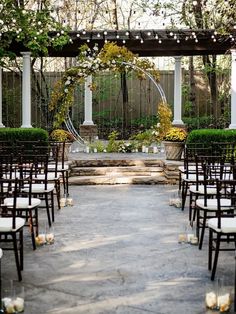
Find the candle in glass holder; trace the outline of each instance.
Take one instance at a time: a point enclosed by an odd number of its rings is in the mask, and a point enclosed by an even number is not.
[[[211,291],[211,292],[206,293],[205,301],[206,305],[207,308],[211,309],[215,309],[217,306],[217,296],[215,292]]]
[[[51,233],[46,234],[46,240],[47,244],[53,244],[54,242],[54,235],[51,231]]]
[[[13,304],[14,302],[14,307],[17,313],[23,312],[24,310],[24,299],[20,297],[18,297],[14,300]]]
[[[218,307],[221,313],[226,312],[228,312],[230,308],[231,301],[230,297],[230,293],[227,293],[223,295],[219,295],[218,297],[217,304],[218,302]]]
[[[45,234],[39,234],[35,239],[36,244],[38,245],[42,245],[46,243],[46,239]]]
[[[73,199],[71,198],[67,198],[66,203],[67,206],[73,206]]]
[[[60,201],[60,207],[65,207],[66,205],[66,198],[61,198]]]
[[[146,151],[146,146],[143,145],[142,148],[142,152],[145,153]]]
[[[190,240],[190,243],[193,245],[197,245],[198,243],[198,237],[193,236]]]
[[[97,148],[94,148],[94,153],[97,153]]]
[[[187,239],[186,238],[186,234],[179,234],[178,238],[178,242],[181,243],[185,243]]]

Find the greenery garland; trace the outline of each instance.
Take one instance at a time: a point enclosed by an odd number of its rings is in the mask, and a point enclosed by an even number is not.
[[[66,70],[61,80],[57,81],[52,92],[48,110],[54,113],[54,127],[58,127],[65,121],[68,111],[72,107],[74,100],[74,91],[76,84],[84,83],[86,77],[90,75],[95,75],[100,72],[106,70],[123,73],[131,71],[135,66],[150,73],[157,82],[159,81],[159,71],[155,68],[155,64],[148,59],[141,59],[130,51],[125,46],[119,47],[115,42],[109,42],[104,44],[104,45],[100,52],[96,44],[91,50],[86,44],[80,47],[80,52],[78,58],[78,66],[72,67]],[[137,77],[141,80],[146,79],[145,75],[141,70],[137,70],[136,73]],[[90,87],[91,91],[97,87],[93,84]]]

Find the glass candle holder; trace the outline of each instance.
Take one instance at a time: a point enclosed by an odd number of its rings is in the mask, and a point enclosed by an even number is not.
[[[50,227],[46,227],[45,237],[46,243],[47,244],[51,245],[52,244],[53,244],[55,240],[54,227],[52,226]]]
[[[218,281],[218,289],[217,304],[218,310],[222,313],[228,312],[230,310],[231,302],[231,294],[230,287],[227,286],[224,278],[219,278]]]

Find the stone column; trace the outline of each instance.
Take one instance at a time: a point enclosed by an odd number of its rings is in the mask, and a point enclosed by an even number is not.
[[[174,82],[174,119],[172,123],[172,125],[177,126],[183,126],[184,124],[182,120],[182,78],[181,65],[181,61],[182,57],[181,56],[177,56],[176,58],[175,56],[175,63]]]
[[[80,125],[80,136],[85,139],[90,141],[94,139],[97,135],[98,133],[97,129],[97,125],[95,125],[92,119],[92,89],[91,91],[90,87],[92,84],[92,75],[90,75],[86,78],[85,83],[85,87],[84,85],[85,90],[84,103],[85,119],[82,125]]]
[[[236,129],[236,49],[232,49],[231,52],[231,123],[229,126],[230,129]]]
[[[5,127],[2,122],[2,69],[0,66],[0,128],[1,128]]]
[[[92,120],[92,91],[90,88],[90,87],[92,84],[92,75],[90,75],[86,78],[85,83],[85,94],[84,99],[85,103],[84,105],[85,115],[85,119],[83,123],[83,125],[94,125],[93,121]]]
[[[22,85],[22,123],[21,127],[24,128],[30,128],[32,127],[31,122],[31,63],[30,52],[22,52],[23,60],[23,64]]]

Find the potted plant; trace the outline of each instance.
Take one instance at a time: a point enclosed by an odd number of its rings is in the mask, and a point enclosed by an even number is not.
[[[71,145],[75,139],[73,135],[70,132],[63,129],[54,129],[50,134],[50,136],[49,137],[51,141],[58,143],[59,147],[58,156],[60,161],[60,158],[61,160],[64,153],[64,160],[68,160],[68,156]]]
[[[171,160],[181,160],[181,156],[184,148],[184,144],[187,137],[187,133],[185,129],[176,127],[171,127],[166,133],[163,137],[163,143],[165,148],[166,158],[166,159]]]

